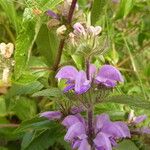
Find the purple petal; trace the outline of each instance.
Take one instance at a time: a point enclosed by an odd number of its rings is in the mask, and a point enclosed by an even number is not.
[[[72,149],[76,149],[80,146],[81,142],[81,140],[74,140],[72,144]]]
[[[116,81],[105,78],[98,76],[95,78],[97,83],[101,83],[106,86],[108,87],[112,87],[116,86]]]
[[[102,129],[102,132],[106,133],[112,137],[114,138],[118,138],[116,139],[121,138],[130,137],[130,133],[128,128],[127,125],[122,122],[123,123],[119,122],[116,122],[112,123],[114,122],[110,122],[106,124],[105,124]]]
[[[75,67],[71,66],[66,66],[62,68],[61,68],[56,75],[56,78],[61,79],[67,79],[73,81],[75,80],[76,76],[78,73],[77,69]]]
[[[63,125],[67,128],[71,127],[72,125],[78,122],[80,122],[80,121],[77,117],[73,115],[70,115],[66,117],[65,118],[62,122]]]
[[[59,18],[57,14],[50,10],[48,10],[47,9],[46,14],[54,19],[58,19]]]
[[[110,65],[104,65],[99,71],[97,76],[96,79],[97,82],[105,84],[111,87],[115,86],[117,81],[123,82],[123,78],[120,72],[114,67]]]
[[[87,139],[83,139],[85,140],[82,140],[79,148],[77,149],[80,150],[91,150],[91,147],[88,142]]]
[[[67,141],[70,142],[68,141],[73,141],[75,137],[76,138],[79,138],[77,137],[83,134],[86,134],[85,128],[83,124],[80,122],[76,122],[78,123],[73,124],[68,130],[64,138],[66,142]]]
[[[44,112],[40,114],[40,117],[45,117],[49,119],[50,120],[60,119],[62,116],[61,112],[57,111],[46,111],[48,112]]]
[[[84,71],[79,71],[76,77],[75,84],[75,91],[77,94],[81,94],[84,93],[91,87],[90,82],[88,79],[87,81],[86,74]]]
[[[97,131],[101,130],[104,125],[108,122],[110,122],[109,116],[106,114],[100,114],[102,115],[98,115],[96,118],[96,123],[95,127]]]
[[[147,119],[147,116],[145,115],[140,115],[142,116],[134,117],[133,122],[134,124],[138,124],[142,122]]]
[[[124,133],[124,137],[126,137],[130,138],[131,136],[130,131],[127,125],[128,124],[123,123],[125,122],[118,121],[117,122],[113,122],[116,124],[121,127]]]
[[[99,132],[94,140],[94,142],[97,148],[97,150],[102,150],[100,149],[107,150],[112,150],[111,142],[107,134],[100,132],[100,134]]]

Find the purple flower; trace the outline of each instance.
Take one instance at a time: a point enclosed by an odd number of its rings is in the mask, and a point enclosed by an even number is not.
[[[46,111],[48,112],[44,112],[40,114],[40,117],[44,117],[50,120],[56,120],[61,118],[62,117],[62,113],[58,111]]]
[[[90,79],[88,81],[87,79],[85,71],[81,70],[82,71],[78,71],[75,67],[71,66],[66,66],[60,69],[56,75],[56,78],[60,79],[64,79],[68,80],[66,82],[67,86],[65,87],[64,92],[66,92],[70,90],[74,90],[76,94],[82,94],[88,91],[91,86],[91,84],[94,78],[96,84],[102,84],[108,87],[112,87],[116,86],[117,82],[123,82],[123,78],[120,72],[114,67],[110,65],[106,65],[102,66],[98,72],[97,76],[96,73],[96,69],[95,65],[91,64],[90,63],[89,71],[89,75]]]
[[[116,86],[117,81],[120,82],[118,81],[122,82],[124,81],[122,76],[120,72],[114,67],[110,65],[105,65],[101,67],[97,75],[96,79],[97,83],[100,83],[108,87],[112,87]]]
[[[94,146],[96,150],[112,150],[112,147],[117,145],[116,140],[122,138],[130,137],[130,132],[127,125],[124,123],[119,121],[115,122],[110,121],[109,116],[106,114],[102,114],[97,116],[94,125],[95,129],[94,134],[95,134],[95,138],[93,140]],[[68,130],[65,136],[65,139],[66,141],[71,143],[73,149],[84,150],[86,149],[89,150],[91,149],[90,145],[88,142],[88,129],[87,124],[83,117],[81,116],[76,116],[70,115],[65,118],[62,123],[67,129]]]
[[[75,68],[72,66],[66,66],[62,68],[61,68],[57,74],[56,73],[56,78],[61,79],[66,79],[67,81],[66,83],[67,85],[64,90],[64,92],[66,92],[70,90],[74,90],[77,94],[81,94],[87,91],[90,87],[90,82],[88,79],[87,81],[86,74],[85,72],[81,70],[82,71],[79,71]]]

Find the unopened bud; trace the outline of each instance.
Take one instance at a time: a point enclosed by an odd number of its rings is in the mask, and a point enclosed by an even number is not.
[[[67,29],[65,25],[63,25],[59,27],[56,32],[58,36],[59,35],[63,35]]]
[[[97,36],[99,33],[100,35],[100,33],[102,30],[103,29],[99,26],[93,27],[95,26],[91,26],[87,28],[88,35],[89,34],[93,36]]]
[[[74,33],[78,35],[85,35],[85,30],[83,26],[79,23],[75,23],[73,26],[74,30]]]

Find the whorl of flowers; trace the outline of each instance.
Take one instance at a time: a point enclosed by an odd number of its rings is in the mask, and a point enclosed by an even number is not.
[[[117,82],[123,82],[123,78],[120,72],[114,67],[110,65],[103,65],[98,71],[95,66],[96,65],[90,64],[89,71],[89,79],[87,79],[86,72],[82,70],[78,71],[75,67],[71,66],[66,66],[60,69],[56,75],[56,78],[61,79],[66,79],[66,85],[67,85],[64,90],[64,92],[66,92],[70,90],[72,90],[77,94],[82,94],[89,90],[92,84],[100,85],[98,84],[100,84],[105,86],[109,88],[116,86]]]

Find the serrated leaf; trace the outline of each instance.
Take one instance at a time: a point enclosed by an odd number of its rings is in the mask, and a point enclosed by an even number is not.
[[[37,111],[37,107],[35,101],[33,101],[33,100],[22,97],[19,97],[21,98],[14,103],[16,103],[13,109],[13,110],[20,120],[26,120],[32,118],[36,115]]]
[[[7,97],[9,98],[20,95],[24,95],[31,94],[40,90],[44,87],[43,86],[40,82],[36,81],[34,82],[32,82],[28,84],[13,84],[11,88],[8,92],[6,96]]]
[[[26,20],[23,23],[23,27],[17,38],[16,42],[15,59],[15,64],[14,75],[16,80],[19,79],[22,74],[26,68],[27,66],[30,55],[31,50],[34,43],[40,27],[40,23],[35,23],[32,19],[32,22],[29,17],[29,20],[24,19]]]
[[[56,97],[57,98],[62,97],[63,94],[61,90],[57,88],[49,88],[51,89],[46,89],[35,93],[31,96],[35,97],[40,96],[52,97]]]
[[[33,140],[32,138],[32,140],[27,147],[22,150],[44,150],[48,148],[48,147],[52,145],[56,142],[57,142],[60,137],[62,137],[64,132],[62,131],[64,131],[62,127],[59,125],[56,126],[56,125],[52,127],[48,130],[45,130],[40,133],[38,133],[36,137],[36,134]]]
[[[17,128],[15,132],[18,133],[23,132],[29,130],[38,130],[47,129],[54,125],[55,123],[55,122],[47,120],[47,119],[41,117],[41,119],[38,115],[38,117],[33,118],[29,120],[24,121],[20,124],[19,128]]]
[[[150,102],[148,100],[146,101],[145,102],[144,98],[137,96],[122,95],[118,95],[114,96],[111,96],[107,98],[104,102],[116,103],[120,104],[124,104],[135,107],[138,107],[142,109],[146,109],[149,110],[150,106]]]
[[[105,0],[94,0],[93,7],[92,5],[91,18],[91,24],[94,25],[95,25],[97,21],[98,21],[100,17],[103,12],[103,8],[107,3],[107,1]]]
[[[58,45],[58,39],[55,32],[51,30],[48,30],[47,26],[45,25],[44,24],[41,28],[37,37],[36,43],[38,48],[38,50],[42,56],[44,56],[45,59],[48,66],[52,66],[54,62],[55,57],[58,47],[59,43]]]

